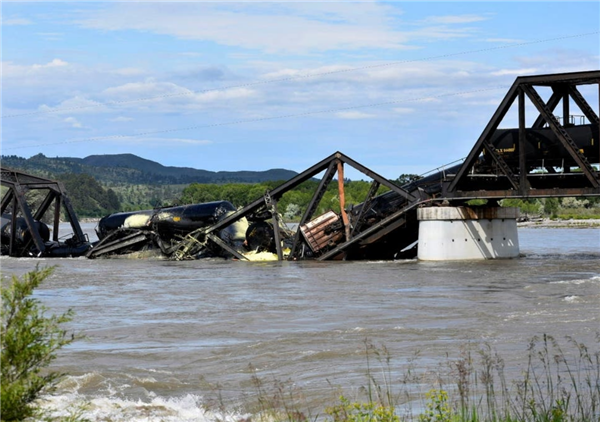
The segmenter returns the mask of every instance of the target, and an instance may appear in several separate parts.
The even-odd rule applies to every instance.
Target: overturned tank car
[[[126,212],[111,214],[101,219],[95,229],[100,241],[87,254],[88,258],[107,257],[117,255],[137,254],[139,256],[157,255],[172,258],[180,248],[180,243],[191,233],[212,226],[237,211],[234,205],[227,201],[215,201],[206,203],[169,207],[133,212]],[[248,252],[253,247],[259,250],[263,242],[268,249],[269,237],[259,225],[249,223],[247,218],[241,218],[217,233],[219,239],[234,248]],[[217,245],[204,242],[202,247],[188,257],[196,259],[204,257],[226,257],[230,254]]]

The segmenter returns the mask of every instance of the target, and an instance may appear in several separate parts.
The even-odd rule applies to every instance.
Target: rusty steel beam
[[[351,236],[349,219],[345,209],[345,201],[344,178],[344,164],[339,160],[337,164],[338,184],[338,193],[340,208],[340,212],[342,220],[344,226],[345,238],[347,241],[350,240]]]

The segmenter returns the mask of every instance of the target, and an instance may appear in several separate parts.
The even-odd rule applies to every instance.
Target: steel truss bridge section
[[[9,256],[63,256],[77,256],[89,249],[90,245],[81,227],[62,183],[7,168],[1,168],[1,185],[7,189],[1,200],[2,228],[2,246]],[[60,218],[63,212],[70,224],[73,236],[65,242],[60,242],[59,231]],[[42,200],[38,205],[34,206],[28,198],[27,193],[34,191],[45,193]],[[52,221],[52,242],[45,232],[45,224],[38,222],[44,219]]]

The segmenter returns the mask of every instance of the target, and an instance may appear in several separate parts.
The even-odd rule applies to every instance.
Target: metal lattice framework
[[[404,189],[340,152],[336,152],[283,184],[268,192],[265,196],[258,199],[219,222],[207,228],[203,228],[191,233],[172,253],[177,256],[177,250],[185,252],[185,256],[193,255],[196,249],[202,247],[207,239],[225,250],[237,258],[243,260],[248,259],[218,237],[216,233],[237,221],[252,214],[266,209],[271,216],[277,255],[279,259],[283,260],[283,253],[281,245],[281,236],[277,203],[283,194],[293,189],[302,183],[325,171],[323,176],[310,202],[302,216],[299,227],[311,220],[329,184],[337,173],[338,179],[343,181],[343,171],[344,165],[348,165],[364,174],[373,180],[371,188],[364,202],[371,202],[380,185],[385,186],[408,203],[416,205],[420,200]],[[392,229],[404,225],[405,220],[401,218],[406,209],[401,209],[374,225],[368,227],[361,231],[357,230],[364,222],[364,211],[355,219],[352,230],[342,205],[342,215],[344,223],[345,240],[342,244],[318,257],[319,261],[343,256],[346,249],[358,244],[367,244],[372,243],[379,239]],[[293,259],[297,257],[302,240],[300,230],[296,231],[288,259]],[[343,184],[339,184],[340,198],[343,198]],[[367,206],[361,209],[366,210]]]
[[[39,232],[36,222],[42,219],[54,203],[53,228],[53,242],[59,242],[59,227],[62,208],[67,216],[74,234],[74,243],[82,244],[86,242],[86,238],[84,234],[64,188],[61,182],[42,178],[16,170],[1,168],[1,185],[8,188],[1,201],[1,213],[4,214],[10,206],[11,224],[9,250],[9,256],[20,256],[21,251],[16,248],[17,219],[19,215],[25,220],[31,239],[41,257],[46,250],[46,245]],[[48,190],[46,196],[34,212],[26,197],[26,192],[32,190]]]
[[[446,178],[442,196],[448,199],[467,197],[489,198],[516,197],[589,196],[600,194],[600,177],[597,169],[591,165],[599,162],[600,144],[598,137],[600,125],[598,116],[579,90],[578,85],[596,85],[600,89],[600,71],[569,73],[519,77],[518,76],[455,176]],[[509,165],[493,141],[500,124],[516,99],[518,103],[518,135],[515,147],[518,158],[518,165]],[[545,167],[546,173],[531,172],[531,159],[527,152],[528,145],[535,141],[535,136],[545,130],[554,136],[544,138],[548,143],[547,148],[562,149],[563,153],[563,173],[557,173],[553,166],[538,163],[537,167]],[[577,129],[575,125],[570,125],[570,99],[576,104],[590,123],[591,145],[585,152],[573,139],[572,134]],[[476,165],[482,154],[490,156],[497,168],[502,180],[487,179],[485,189],[479,188],[470,174],[480,177]],[[530,100],[539,114],[531,126],[526,126],[525,111],[526,99]],[[544,102],[535,87],[549,87],[552,91],[550,98]],[[554,114],[555,108],[562,102],[562,124]],[[570,172],[570,165],[577,167],[579,172]]]

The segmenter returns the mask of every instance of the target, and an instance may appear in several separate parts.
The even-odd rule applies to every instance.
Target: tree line
[[[265,182],[257,184],[239,184],[233,183],[220,185],[193,183],[183,190],[180,203],[198,203],[222,200],[227,200],[237,207],[241,207],[247,205],[284,182],[278,181],[276,182]],[[301,184],[296,188],[285,193],[278,202],[278,210],[287,220],[294,220],[300,217],[303,211],[308,205],[318,187],[319,181],[310,180]],[[347,181],[344,184],[346,207],[358,204],[364,201],[371,186],[371,182],[363,181]],[[339,194],[337,181],[332,181],[326,190],[315,213],[320,214],[330,210],[340,212]],[[385,192],[389,189],[383,186],[378,189],[378,194]]]
[[[121,202],[113,189],[106,189],[99,184],[94,177],[87,174],[65,174],[59,176],[58,180],[62,181],[67,191],[68,196],[75,211],[80,217],[101,217],[121,210]]]

